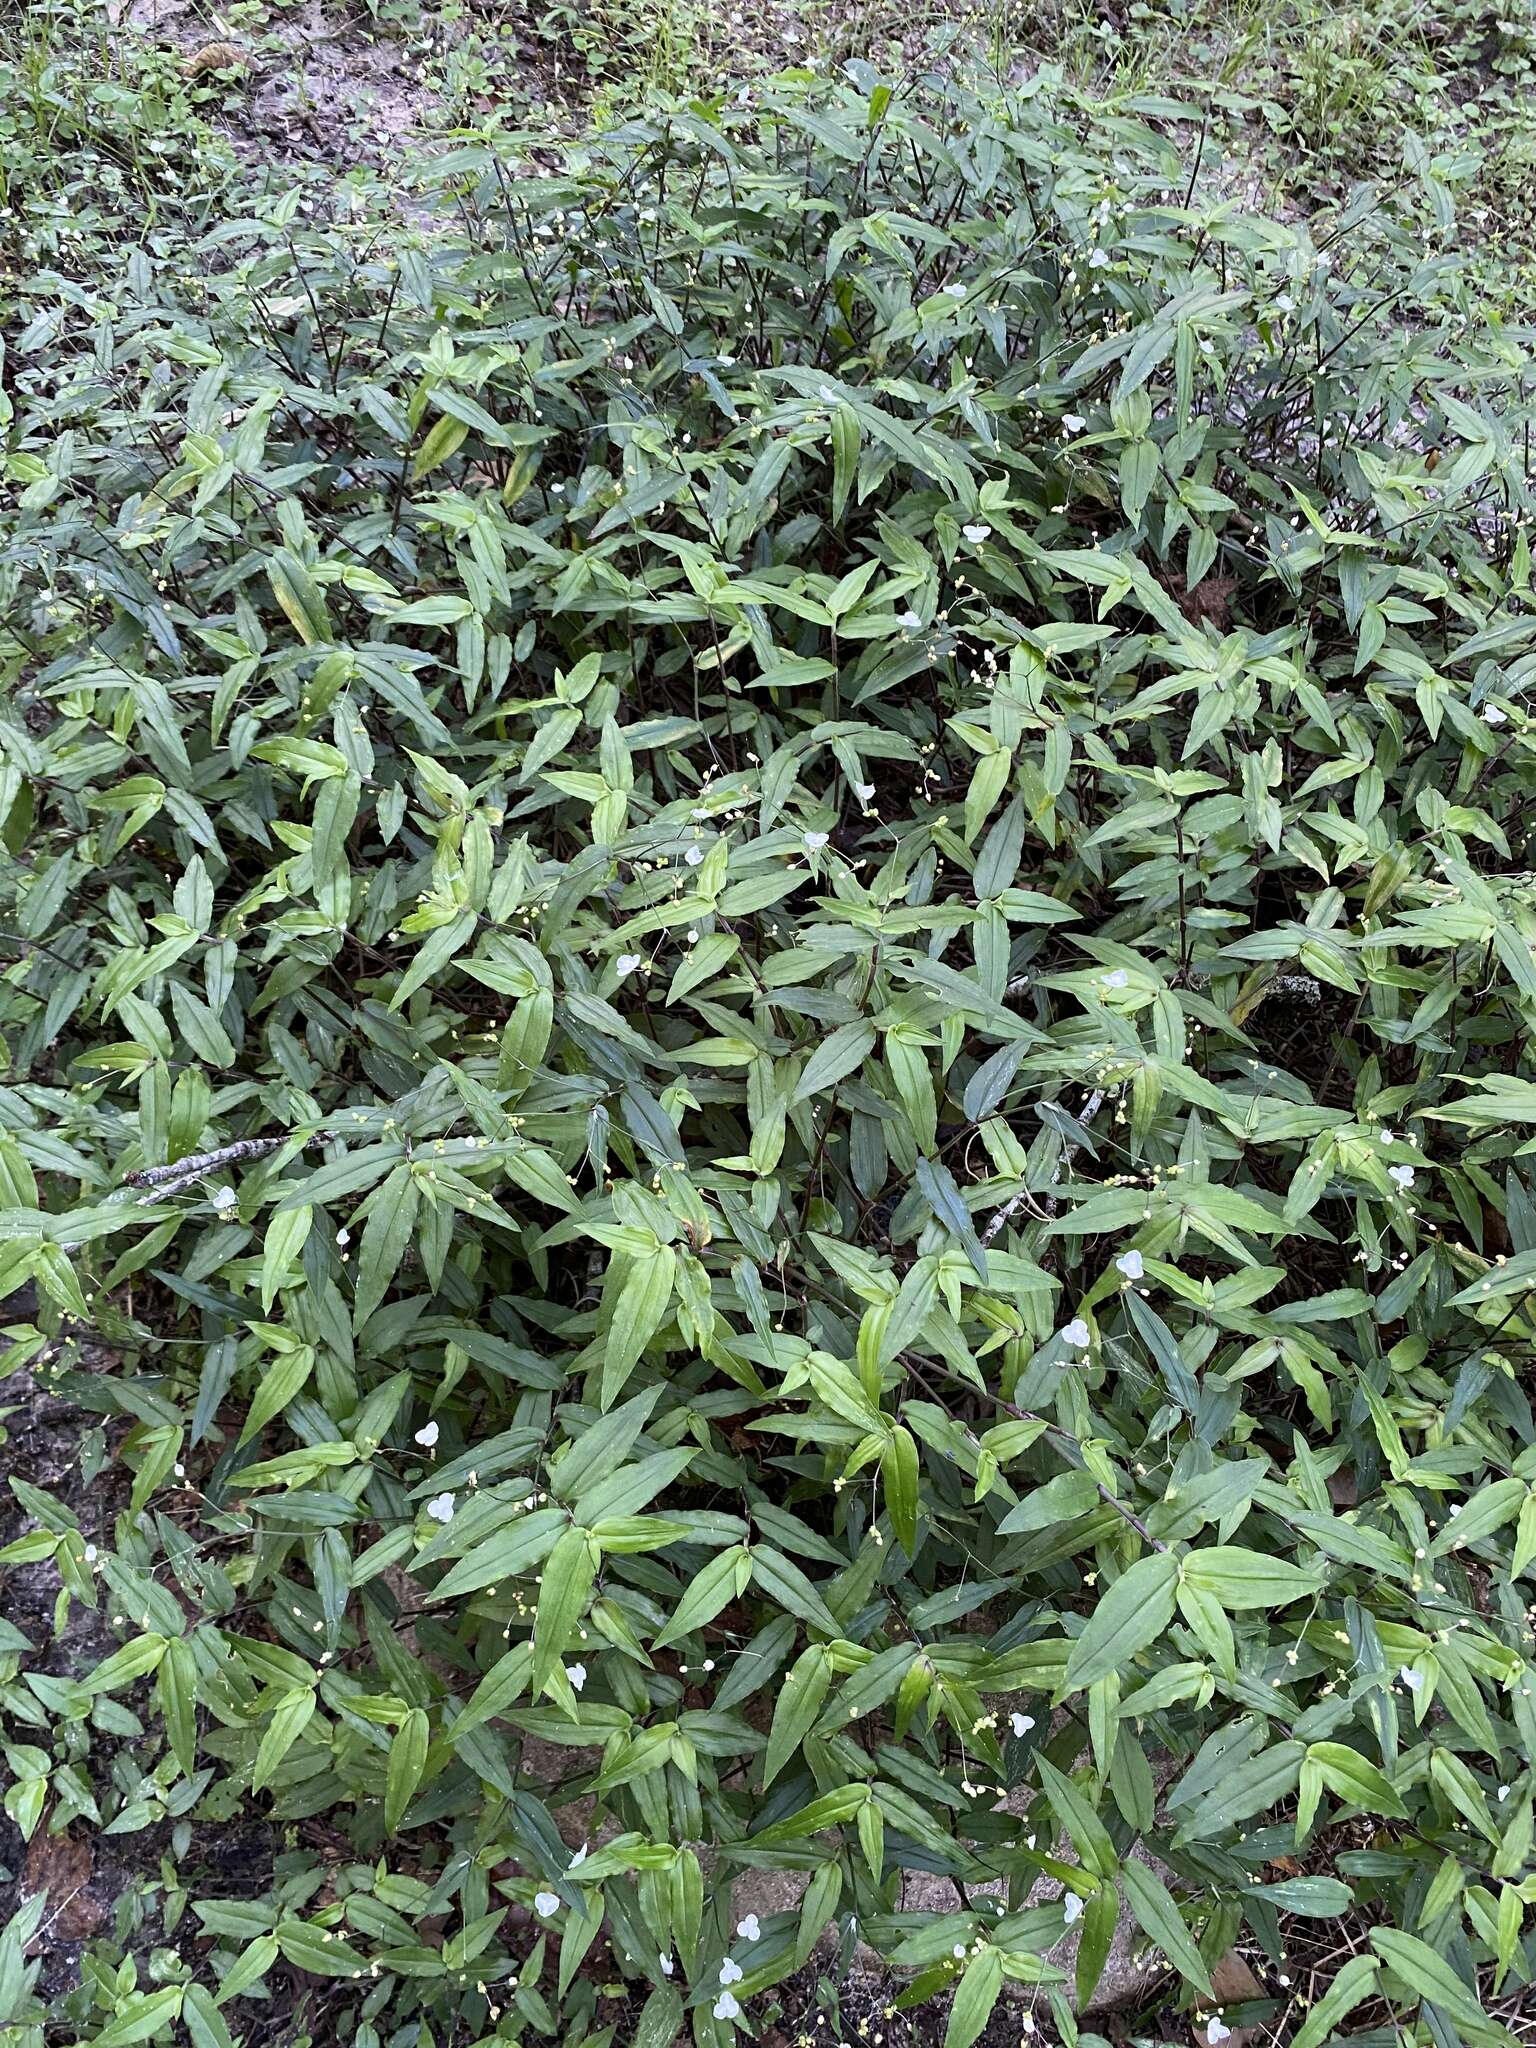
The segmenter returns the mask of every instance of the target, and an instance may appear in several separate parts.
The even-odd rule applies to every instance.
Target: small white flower
[[[659,1966],[664,1976],[669,1978],[673,1975],[675,1967],[674,1959],[670,1954],[660,1953],[658,1957]]]
[[[233,1188],[225,1186],[214,1189],[211,1198],[214,1207],[220,1214],[227,1214],[238,1206],[238,1196]]]
[[[1451,1503],[1448,1510],[1449,1517],[1452,1519],[1456,1518],[1462,1511],[1463,1503]]]
[[[963,1959],[967,1953],[965,1943],[958,1943],[953,1945],[952,1952],[955,1959]]]
[[[1101,270],[1109,267],[1111,260],[1108,254],[1102,249],[1095,249],[1089,259],[1089,268],[1095,270]]]
[[[1085,1320],[1080,1317],[1072,1319],[1060,1332],[1063,1341],[1074,1348],[1083,1349],[1089,1348],[1091,1341],[1090,1332]]]
[[[723,1985],[728,1985],[741,1981],[744,1973],[740,1965],[727,1956],[720,1965],[718,1982]]]
[[[93,1543],[87,1543],[84,1547],[84,1560],[88,1563],[94,1563],[98,1556],[98,1547]]]
[[[1405,1665],[1400,1667],[1399,1676],[1401,1680],[1412,1692],[1416,1693],[1421,1690],[1424,1682],[1423,1674]]]
[[[1119,990],[1127,987],[1129,980],[1128,972],[1123,969],[1117,969],[1109,972],[1101,977],[1101,985],[1108,990]]]
[[[549,1917],[559,1909],[560,1901],[557,1895],[548,1891],[540,1891],[535,1895],[534,1904],[536,1912],[542,1917]]]
[[[1500,726],[1507,722],[1507,713],[1495,703],[1488,703],[1482,710],[1482,718],[1486,724],[1493,727]]]
[[[962,530],[965,539],[973,544],[979,545],[989,538],[992,530],[989,525],[982,523],[966,524]]]
[[[692,845],[687,850],[685,856],[686,863],[691,867],[700,865],[704,858],[704,852],[696,845]]]
[[[761,1937],[761,1929],[757,1914],[753,1912],[748,1914],[737,1924],[736,1933],[738,1937],[750,1943],[756,1943]]]
[[[1062,425],[1067,432],[1076,435],[1084,431],[1087,423],[1083,416],[1073,413],[1063,414]]]
[[[1063,1906],[1066,1924],[1071,1927],[1080,1918],[1084,1909],[1084,1903],[1081,1897],[1072,1891],[1064,1895]]]
[[[1213,2016],[1206,2027],[1207,2041],[1211,2048],[1216,2048],[1216,2045],[1230,2038],[1231,2030],[1218,2016]]]
[[[830,835],[825,832],[808,832],[803,835],[804,844],[808,851],[815,852],[820,850],[828,844]]]
[[[430,1449],[437,1444],[440,1432],[438,1421],[430,1420],[414,1434],[414,1442],[421,1446]]]
[[[581,1691],[585,1684],[588,1674],[585,1665],[579,1662],[566,1668],[566,1675],[574,1690]]]
[[[1133,1281],[1141,1279],[1144,1275],[1144,1263],[1140,1250],[1133,1249],[1119,1256],[1114,1263],[1124,1277]]]
[[[898,617],[898,624],[908,631],[916,631],[921,629],[922,621],[920,616],[915,610],[909,609]]]
[[[1010,1719],[1013,1735],[1021,1740],[1036,1724],[1033,1718],[1021,1712],[1016,1711],[1011,1713]]]
[[[1388,1127],[1382,1127],[1378,1134],[1381,1142],[1385,1145],[1390,1145],[1396,1142],[1395,1134]]]
[[[1497,1789],[1497,1795],[1499,1802],[1503,1802],[1507,1800],[1511,1790],[1510,1786],[1506,1784],[1501,1784]]]
[[[622,977],[627,976],[643,964],[643,956],[636,953],[625,953],[618,956],[615,964],[617,973]]]
[[[568,1869],[576,1869],[586,1861],[589,1853],[589,1846],[585,1841],[572,1856]]]
[[[957,300],[964,299],[967,294],[967,288],[963,284],[953,283],[943,287],[945,294]]]
[[[452,1492],[446,1491],[428,1501],[426,1511],[429,1517],[445,1525],[452,1520],[455,1510],[455,1497]]]
[[[338,1249],[345,1249],[351,1240],[351,1232],[343,1227],[337,1231],[335,1241]]]
[[[1394,1165],[1387,1169],[1389,1177],[1404,1191],[1413,1188],[1415,1181],[1415,1168],[1405,1165]]]
[[[739,2003],[729,1989],[721,1991],[712,2008],[715,2019],[734,2019],[740,2015],[741,2009]]]
[[[867,802],[875,793],[875,785],[866,783],[860,783],[853,786],[856,797],[862,802]]]

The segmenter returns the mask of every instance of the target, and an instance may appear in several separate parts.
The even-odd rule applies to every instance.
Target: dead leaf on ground
[[[52,1941],[75,1941],[85,1939],[97,1931],[105,1916],[105,1907],[92,1893],[93,1857],[89,1839],[68,1834],[50,1835],[39,1829],[28,1846],[23,1884],[28,1895],[48,1894],[48,1908],[42,1923]]]
[[[1226,1953],[1210,1972],[1213,1989],[1212,2011],[1204,2023],[1193,2027],[1192,2032],[1196,2048],[1243,2048],[1263,2035],[1262,2027],[1231,2027],[1224,2010],[1265,1996],[1263,1988],[1249,1965],[1239,1953],[1234,1950]]]

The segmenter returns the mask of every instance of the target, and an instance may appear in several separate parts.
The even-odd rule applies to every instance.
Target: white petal
[[[1102,976],[1102,986],[1107,989],[1118,990],[1127,987],[1129,979],[1128,972],[1122,969],[1116,969]]]
[[[643,964],[643,956],[636,953],[625,953],[618,956],[615,964],[616,970],[621,977],[628,975]]]
[[[1084,1903],[1081,1897],[1072,1891],[1065,1895],[1063,1902],[1064,1913],[1067,1925],[1073,1925],[1083,1915]]]
[[[584,1842],[571,1858],[569,1869],[574,1869],[586,1862],[589,1852],[589,1845]]]
[[[1060,1333],[1062,1338],[1068,1345],[1081,1349],[1089,1348],[1091,1340],[1088,1326],[1083,1318],[1075,1318],[1066,1325]]]
[[[1115,1262],[1118,1270],[1129,1280],[1140,1280],[1144,1275],[1144,1264],[1142,1255],[1139,1250],[1133,1249],[1119,1256]]]
[[[966,524],[962,529],[963,534],[966,540],[974,544],[980,544],[989,538],[992,530],[989,525],[982,523]]]
[[[440,1432],[437,1420],[430,1420],[414,1434],[414,1442],[425,1448],[433,1448],[438,1441]]]
[[[915,610],[909,609],[898,617],[898,623],[908,631],[918,631],[921,627],[922,621],[920,616]]]
[[[1231,2029],[1218,2017],[1213,2017],[1209,2022],[1206,2029],[1207,2043],[1213,2048],[1230,2037]]]
[[[964,299],[967,293],[967,287],[962,284],[954,283],[943,287],[945,294],[956,299]]]
[[[578,1662],[566,1668],[566,1675],[574,1690],[579,1692],[584,1687],[588,1674],[585,1665]]]
[[[868,801],[875,793],[875,784],[854,784],[854,794],[862,801]]]
[[[1083,431],[1087,423],[1083,416],[1069,413],[1063,416],[1062,425],[1069,433],[1078,434]]]
[[[828,844],[830,835],[825,832],[808,832],[803,835],[805,847],[812,852],[818,851]]]
[[[536,1912],[542,1917],[548,1917],[558,1910],[561,1901],[555,1893],[540,1890],[535,1897],[534,1904]]]
[[[1407,1190],[1413,1188],[1415,1181],[1415,1168],[1405,1165],[1395,1165],[1387,1169],[1389,1177],[1395,1182],[1400,1189]]]
[[[1496,704],[1491,703],[1484,706],[1481,716],[1485,723],[1492,727],[1499,726],[1507,722],[1507,713]]]
[[[687,850],[685,856],[686,863],[690,866],[696,866],[701,864],[704,858],[703,850],[696,845],[691,845]]]
[[[674,1972],[675,1964],[673,1957],[669,1954],[661,1953],[658,1958],[659,1966],[666,1977],[670,1978]]]

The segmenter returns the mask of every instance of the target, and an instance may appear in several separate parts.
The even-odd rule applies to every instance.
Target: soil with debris
[[[442,104],[430,80],[433,57],[446,47],[447,29],[410,39],[394,35],[367,12],[311,0],[270,13],[259,40],[231,39],[202,0],[131,0],[121,19],[120,29],[177,52],[188,77],[224,84],[222,106],[208,109],[245,159],[266,163],[307,162],[384,167],[397,162],[412,136],[443,118]]]

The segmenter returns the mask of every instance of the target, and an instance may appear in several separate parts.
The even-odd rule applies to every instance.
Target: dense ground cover
[[[959,65],[910,76],[859,59],[711,97],[651,103],[572,139],[487,122],[391,176],[261,176],[202,138],[193,104],[60,99],[55,115],[95,161],[12,140],[0,566],[2,1231],[17,1432],[39,1398],[82,1418],[69,1476],[17,1459],[13,1583],[48,1586],[0,1638],[8,1812],[25,1901],[0,1944],[0,2019],[16,2040],[281,2039],[718,2043],[763,2031],[825,1934],[875,1950],[905,2003],[948,2000],[950,2048],[970,2048],[1008,1988],[1069,2042],[1122,1919],[1164,1958],[1160,2030],[1255,2017],[1308,2048],[1342,2027],[1480,2043],[1529,2017],[1536,1431],[1528,1401],[1532,959],[1528,337],[1468,223],[1488,197],[1484,158],[1419,147],[1393,182],[1254,210],[1200,106],[1134,80],[1113,91]],[[50,1976],[62,1880],[128,1840],[145,1876]],[[1239,1947],[1263,1975],[1250,2009],[1222,2004],[1210,1973]],[[758,1872],[799,1880],[793,1905],[759,1915],[732,1901]],[[907,1908],[914,1874],[949,1879],[953,1909]],[[1318,1971],[1286,1968],[1323,1928],[1342,1931]]]

